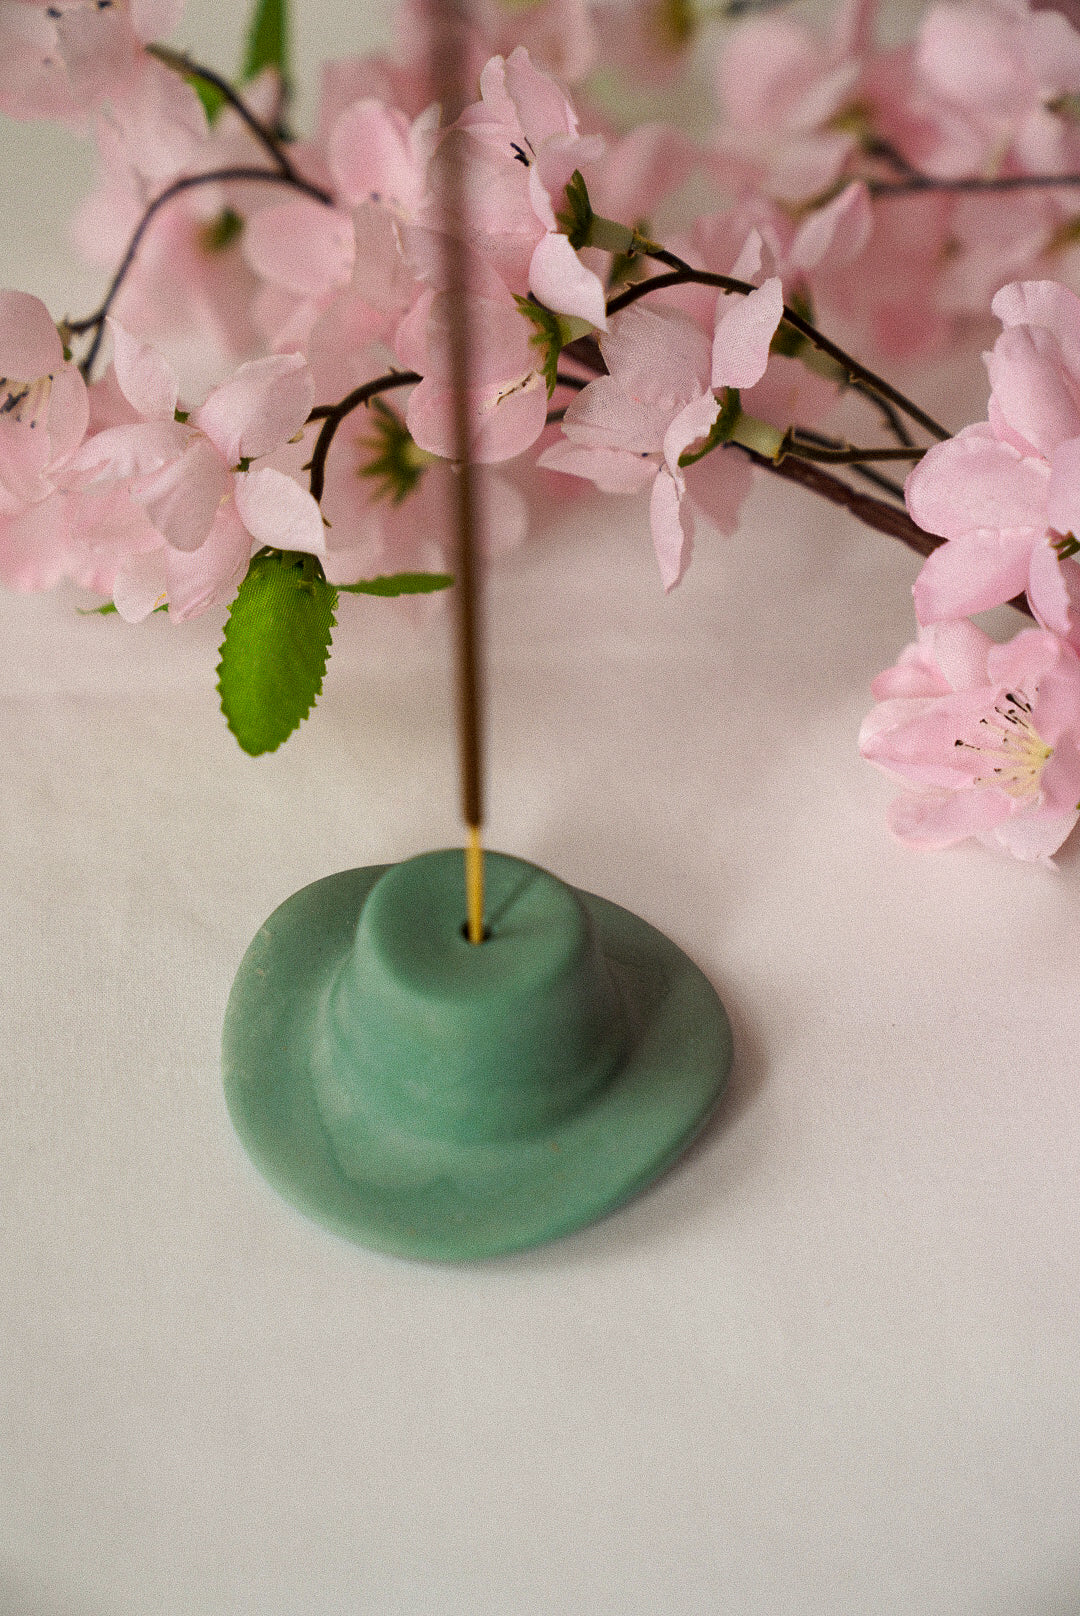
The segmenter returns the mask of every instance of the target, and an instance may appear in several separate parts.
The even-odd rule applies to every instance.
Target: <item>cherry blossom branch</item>
[[[308,416],[308,423],[318,421],[322,423],[310,460],[305,468],[310,472],[310,493],[317,502],[321,499],[324,488],[326,462],[329,450],[338,428],[352,411],[366,404],[379,394],[401,387],[414,385],[423,379],[418,373],[393,371],[356,388],[335,405],[315,407]]]
[[[939,441],[945,441],[953,435],[897,389],[854,359],[789,306],[784,304],[783,321],[804,336],[818,351],[825,353],[846,373],[852,383],[859,384],[887,400]],[[665,249],[649,250],[647,255],[673,267],[670,273],[651,277],[635,284],[608,301],[607,314],[613,314],[652,292],[683,284],[699,284],[748,295],[758,289],[753,284],[733,277],[695,269]]]
[[[778,463],[741,445],[733,445],[758,465],[772,474],[794,483],[845,509],[869,527],[897,539],[925,558],[947,541],[920,528],[907,513],[891,503],[860,492],[818,466],[805,460],[786,458]],[[1012,598],[1008,603],[1029,617],[1033,615],[1023,595]]]
[[[797,428],[791,428],[785,438],[778,458],[782,459],[791,456],[823,463],[855,465],[878,461],[917,461],[924,457],[926,450],[916,446],[864,448],[848,444],[826,445],[804,439]]]
[[[1080,174],[1047,175],[1041,174],[1029,174],[1002,176],[991,178],[974,176],[956,179],[946,179],[914,172],[895,179],[868,179],[864,181],[871,197],[875,199],[929,192],[943,192],[968,194],[1009,192],[1022,190],[1055,187],[1080,187]]]
[[[72,336],[93,332],[92,344],[78,366],[84,377],[88,377],[103,340],[105,321],[127,275],[152,220],[165,205],[186,191],[212,183],[265,182],[288,185],[328,205],[332,203],[330,195],[321,188],[299,177],[281,170],[239,165],[183,176],[171,183],[149,203],[129,242],[120,264],[98,309],[82,320],[63,322],[65,331]]]
[[[239,116],[273,159],[284,176],[292,182],[302,183],[302,177],[291,163],[278,136],[253,114],[234,87],[222,76],[196,62],[184,52],[177,52],[157,43],[146,46],[147,53],[175,72],[188,79],[196,79],[216,90]]]

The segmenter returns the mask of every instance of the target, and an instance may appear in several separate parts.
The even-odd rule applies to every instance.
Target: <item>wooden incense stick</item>
[[[479,645],[479,611],[476,554],[476,483],[470,455],[468,407],[470,324],[466,290],[468,255],[464,234],[468,200],[464,172],[464,138],[444,147],[442,254],[449,311],[449,338],[456,476],[456,678],[462,813],[466,828],[465,876],[468,940],[475,945],[484,941],[484,880],[481,829],[483,821],[481,730],[482,710]],[[437,0],[431,44],[431,77],[445,123],[455,117],[466,100],[465,57],[467,30],[467,0]]]

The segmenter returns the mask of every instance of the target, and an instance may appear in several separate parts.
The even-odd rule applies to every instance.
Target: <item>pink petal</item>
[[[1080,567],[1074,559],[1060,560],[1047,541],[1035,543],[1031,552],[1026,589],[1030,606],[1039,622],[1067,639],[1075,639],[1080,629]]]
[[[1072,375],[1080,380],[1080,299],[1070,290],[1056,281],[1030,281],[1012,283],[1001,288],[994,297],[991,305],[994,315],[1007,327],[1028,326],[1043,327],[1052,334]]]
[[[714,390],[724,387],[748,388],[760,380],[766,370],[770,344],[783,313],[783,295],[779,277],[772,277],[747,297],[722,295],[712,349],[711,384]]]
[[[600,330],[607,331],[604,288],[598,276],[582,264],[566,236],[549,232],[538,242],[531,259],[529,273],[529,288],[542,304],[557,313],[581,317]]]
[[[1009,800],[1001,793],[976,788],[948,793],[905,792],[891,805],[887,815],[889,827],[897,838],[906,845],[927,850],[943,849],[969,837],[989,831],[1009,816]]]
[[[156,550],[135,554],[125,560],[114,582],[113,589],[113,601],[120,616],[130,623],[139,622],[167,600],[167,585],[165,563],[167,547],[161,546]]]
[[[868,190],[861,181],[848,186],[828,205],[811,213],[798,229],[789,254],[791,265],[805,272],[813,271],[820,274],[843,267],[858,257],[867,245],[873,229],[873,213]]]
[[[69,461],[68,471],[88,482],[96,477],[128,478],[149,475],[182,456],[191,434],[180,424],[170,421],[111,427],[88,438]]]
[[[673,419],[665,434],[663,446],[664,457],[669,471],[679,485],[683,484],[683,474],[678,465],[679,456],[691,445],[706,437],[720,410],[719,401],[710,393],[703,393],[684,407]]]
[[[352,207],[364,202],[390,203],[411,211],[421,200],[423,176],[413,153],[410,126],[404,114],[373,99],[362,99],[351,106],[337,119],[330,137],[328,155],[336,187],[344,200]]]
[[[566,437],[574,442],[598,448],[616,448],[634,454],[649,454],[661,451],[665,434],[672,418],[672,406],[663,407],[628,394],[613,376],[601,376],[586,386],[567,406],[563,424]]]
[[[145,509],[156,530],[175,548],[185,551],[197,549],[206,539],[220,504],[229,492],[230,480],[227,468],[212,446],[204,439],[196,436],[179,458],[168,463],[158,471],[134,482],[131,494]]]
[[[251,554],[251,537],[240,520],[233,502],[229,501],[220,507],[206,542],[196,552],[184,553],[170,549],[164,552],[170,618],[177,623],[185,621],[214,605],[222,603],[230,598],[246,573]]]
[[[64,362],[62,345],[55,325],[42,301],[28,293],[4,289],[0,294],[0,375],[5,380],[27,382],[60,370]]]
[[[537,464],[546,468],[592,480],[602,492],[613,494],[633,493],[652,482],[656,474],[656,461],[623,449],[585,446],[564,440],[551,446],[538,457]]]
[[[632,398],[667,410],[685,403],[708,386],[710,351],[708,339],[698,325],[686,315],[672,311],[659,312],[638,303],[614,316],[599,343],[609,371],[620,389]]]
[[[680,492],[672,476],[665,468],[661,468],[655,480],[650,500],[650,526],[664,591],[668,592],[678,584],[690,559],[691,543],[683,528],[680,513]]]
[[[737,528],[743,504],[754,486],[756,475],[755,467],[740,453],[718,449],[685,471],[686,490],[695,511],[700,510],[721,535],[731,536]]]
[[[72,548],[71,514],[70,503],[64,494],[54,493],[50,497],[31,505],[11,516],[0,516],[0,583],[11,590],[36,591],[51,588],[67,574]]]
[[[1004,819],[988,834],[981,834],[980,839],[990,845],[996,845],[1023,861],[1048,860],[1061,846],[1075,826],[1080,815],[1074,808],[1066,812],[1039,817],[1014,815]]]
[[[113,340],[113,368],[121,390],[128,401],[141,416],[149,420],[173,420],[179,393],[178,379],[172,368],[158,351],[127,331],[113,319],[108,320]]]
[[[963,429],[956,437],[932,447],[907,478],[905,489],[906,506],[913,520],[928,532],[955,539],[976,529],[1007,530],[1044,528],[1049,467],[1030,457],[1023,457],[1011,446],[995,438],[984,423]]]
[[[355,240],[351,216],[342,210],[329,207],[305,198],[261,209],[247,220],[243,240],[244,256],[256,274],[302,297],[321,297],[347,285],[352,277],[355,254]]]
[[[577,133],[578,119],[571,103],[552,78],[535,67],[526,49],[518,45],[506,60],[504,74],[505,88],[513,103],[523,133],[535,150],[550,136]]]
[[[1053,453],[1047,503],[1047,519],[1050,526],[1062,535],[1071,532],[1080,534],[1080,436],[1063,442]]]
[[[48,426],[52,466],[68,459],[81,445],[88,426],[90,409],[88,389],[77,367],[71,364],[66,364],[54,377],[49,401]]]
[[[982,611],[1011,599],[1026,589],[1032,552],[1039,547],[1041,536],[1029,530],[1016,535],[980,530],[949,541],[933,552],[923,564],[913,589],[917,619],[922,623],[959,618]]]
[[[280,354],[241,365],[233,376],[212,391],[203,406],[192,415],[192,422],[211,439],[231,467],[244,458],[256,458],[272,452],[293,437],[303,425],[311,409],[314,396],[313,378],[302,354]]]
[[[942,621],[921,632],[927,635],[934,661],[950,688],[955,691],[967,691],[985,686],[988,681],[988,658],[995,644],[985,632],[966,619],[956,621]]]
[[[1042,327],[1005,329],[985,359],[996,403],[1012,430],[1047,459],[1065,439],[1080,436],[1080,415],[1075,388],[1064,368],[1056,340]]]
[[[306,552],[321,555],[325,553],[325,530],[319,506],[310,493],[289,476],[270,467],[266,467],[235,477],[235,499],[238,512],[246,528],[259,544],[277,549]]]

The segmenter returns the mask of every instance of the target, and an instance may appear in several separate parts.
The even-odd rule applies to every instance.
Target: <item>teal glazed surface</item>
[[[661,933],[615,904],[571,888],[536,866],[497,853],[485,855],[487,940],[475,947],[464,938],[463,854],[457,850],[424,854],[401,864],[341,872],[299,891],[272,914],[247,950],[230,995],[223,1036],[224,1090],[234,1126],[255,1164],[275,1188],[307,1214],[351,1240],[402,1256],[464,1261],[539,1244],[598,1218],[657,1177],[696,1133],[724,1088],[731,1059],[731,1033],[720,999],[700,971]]]

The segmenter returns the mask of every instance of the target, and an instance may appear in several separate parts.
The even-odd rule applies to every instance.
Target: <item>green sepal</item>
[[[270,550],[256,555],[231,607],[220,652],[217,687],[226,721],[244,751],[253,756],[275,750],[307,717],[321,691],[334,628],[337,590],[327,582],[318,561],[311,555]]]
[[[593,220],[593,211],[585,181],[579,170],[575,169],[565,188],[565,207],[555,215],[561,232],[565,234],[575,250],[587,245]]]
[[[454,580],[452,575],[439,573],[403,572],[395,574],[360,580],[352,584],[336,586],[339,592],[391,597],[440,591],[452,586]]]
[[[808,340],[800,331],[789,325],[782,319],[776,330],[770,343],[770,353],[789,357],[797,357],[808,345]],[[814,323],[812,306],[808,295],[797,291],[791,295],[788,302],[793,311],[798,314],[809,323]]]
[[[436,457],[419,448],[402,418],[379,398],[374,398],[369,405],[372,434],[361,441],[359,446],[369,457],[357,467],[360,476],[370,479],[375,483],[374,497],[400,504],[415,489],[427,467]]]
[[[211,220],[200,227],[199,234],[199,241],[204,250],[212,254],[223,252],[235,243],[244,231],[244,220],[233,208],[225,207]]]
[[[258,0],[250,23],[240,81],[248,82],[254,79],[268,66],[276,68],[284,85],[289,83],[289,37],[287,0]]]
[[[529,340],[531,345],[539,350],[543,360],[541,368],[547,388],[547,396],[551,397],[556,387],[558,358],[565,340],[559,316],[539,303],[530,296],[515,295],[515,301],[520,311],[533,325],[535,329]]]
[[[740,395],[737,389],[726,387],[724,393],[720,410],[707,435],[699,447],[686,449],[679,457],[678,465],[683,468],[693,465],[720,444],[730,440],[742,416]]]

